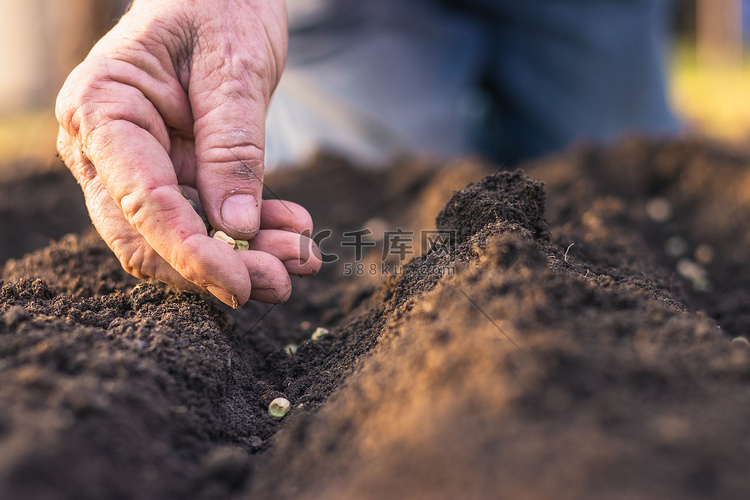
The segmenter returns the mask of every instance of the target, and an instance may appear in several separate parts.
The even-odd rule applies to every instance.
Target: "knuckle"
[[[153,276],[147,272],[146,264],[148,260],[146,247],[143,245],[138,245],[128,238],[116,238],[110,242],[109,246],[118,259],[123,269],[128,273],[138,278],[142,279]]]
[[[140,232],[144,224],[153,216],[158,216],[160,224],[165,226],[171,224],[171,214],[175,207],[172,206],[174,197],[171,192],[174,186],[163,185],[159,186],[139,186],[127,193],[117,200],[123,213],[128,221],[134,228]],[[154,213],[153,207],[159,207],[159,214]]]
[[[231,145],[216,145],[206,149],[202,157],[198,168],[239,180],[262,180],[265,168],[262,149],[250,143],[235,143]]]
[[[73,136],[77,136],[81,133],[80,128],[84,118],[90,118],[98,108],[98,94],[104,87],[107,76],[106,64],[96,58],[85,61],[73,70],[58,95],[55,108],[56,117],[61,126]]]
[[[213,130],[206,134],[203,140],[205,146],[201,152],[206,162],[217,163],[241,162],[251,167],[263,166],[264,148],[254,140],[255,135],[246,129],[238,128],[228,130],[224,129],[220,130]]]
[[[93,142],[102,148],[112,135],[106,132],[111,128],[112,120],[108,118],[106,112],[100,107],[94,106],[93,103],[87,103],[80,107],[77,120],[78,124],[79,135],[82,143],[87,150],[91,149]]]
[[[156,130],[159,126],[158,115],[140,89],[113,77],[113,72],[129,72],[130,68],[115,70],[114,66],[128,65],[122,61],[98,57],[84,63],[75,70],[59,94],[56,104],[56,117],[62,128],[85,147],[89,147],[92,140],[100,141],[108,137],[107,133],[112,126],[118,126],[123,123],[131,123],[148,130]]]
[[[183,237],[179,243],[171,247],[169,252],[165,257],[169,264],[181,275],[187,280],[198,285],[202,285],[211,274],[208,264],[201,257],[204,253],[203,251],[206,244],[206,236],[198,233],[194,233]]]
[[[71,141],[61,133],[57,142],[57,150],[61,159],[68,168],[70,168],[80,159],[76,153],[77,149],[72,141]]]
[[[73,128],[72,125],[75,107],[70,102],[68,98],[64,97],[63,98],[62,91],[56,103],[55,112],[56,119],[63,129],[67,131],[73,132]]]

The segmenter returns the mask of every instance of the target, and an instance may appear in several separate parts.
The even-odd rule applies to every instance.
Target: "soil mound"
[[[472,236],[491,225],[500,224],[506,230],[512,230],[519,226],[527,231],[535,238],[549,238],[547,222],[544,216],[544,194],[541,182],[525,179],[521,171],[510,174],[505,173],[487,176],[477,183],[472,183],[460,192],[456,192],[446,206],[438,215],[436,220],[437,228],[444,231],[454,230],[457,245],[466,242]]]
[[[322,248],[337,258],[317,279],[296,280],[293,299],[283,306],[252,305],[232,312],[210,299],[129,278],[94,233],[70,236],[5,265],[0,293],[0,498],[56,499],[117,498],[437,499],[474,498],[743,498],[749,495],[750,427],[748,290],[748,155],[701,141],[665,142],[632,139],[608,148],[581,147],[507,173],[471,161],[436,167],[405,161],[385,173],[361,172],[334,158],[323,157],[300,172],[268,177],[273,193],[310,207],[319,231],[331,231]],[[353,262],[344,243],[348,231],[379,226],[412,234],[428,228],[433,229],[448,235],[390,275],[383,266],[375,274],[347,272],[392,258],[376,235],[361,262]],[[269,401],[282,395],[292,402],[292,411],[279,423],[266,415]],[[310,339],[317,326],[327,327],[329,334]]]

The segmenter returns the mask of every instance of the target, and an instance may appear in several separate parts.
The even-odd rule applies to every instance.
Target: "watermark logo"
[[[443,256],[447,256],[453,253],[456,240],[456,231],[451,229],[425,229],[418,231],[407,230],[400,228],[381,230],[376,234],[368,227],[343,232],[340,238],[335,238],[332,230],[324,229],[312,236],[312,240],[318,245],[323,263],[328,264],[342,261],[345,276],[381,275],[386,276],[403,274],[404,266],[414,257],[430,252]],[[455,274],[455,269],[451,266],[422,266],[414,272],[448,274]],[[301,251],[302,258],[309,256],[310,248]],[[330,249],[330,240],[337,242],[338,248]]]

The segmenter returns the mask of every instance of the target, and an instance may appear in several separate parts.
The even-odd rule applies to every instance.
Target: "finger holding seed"
[[[265,290],[287,292],[288,273],[283,280],[276,272],[286,270],[279,259],[268,253],[269,268],[248,268],[240,255],[251,250],[237,250],[208,235],[205,220],[195,212],[204,212],[213,227],[236,239],[248,241],[260,230],[264,164],[265,120],[270,99],[282,73],[287,47],[285,2],[239,2],[136,0],[114,28],[97,43],[84,62],[71,73],[57,98],[56,115],[61,127],[58,144],[60,155],[83,189],[92,222],[128,272],[140,278],[155,278],[180,287],[210,293],[232,307],[245,303],[258,284],[271,286]],[[280,204],[271,204],[269,225],[287,224],[296,231],[309,223],[309,215],[295,208],[280,216]],[[273,250],[260,245],[254,251],[265,252]],[[262,258],[252,264],[267,265]]]
[[[272,199],[270,200],[264,200],[261,215],[261,229],[276,229],[288,231],[309,236],[311,236],[313,231],[313,222],[311,217],[305,208],[295,203],[285,200]]]
[[[292,291],[292,286],[289,274],[281,261],[267,252],[262,251],[247,250],[245,251],[235,251],[249,270],[253,288],[249,299],[269,303],[284,303],[290,298]]]
[[[290,274],[302,276],[313,275],[319,271],[322,265],[322,258],[319,250],[314,241],[306,236],[283,230],[261,230],[249,243],[249,249],[258,251],[264,250],[272,254],[282,262]]]

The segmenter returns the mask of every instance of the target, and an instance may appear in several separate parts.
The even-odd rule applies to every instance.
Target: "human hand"
[[[286,16],[284,0],[135,0],[130,11],[97,43],[83,63],[70,74],[58,97],[56,112],[60,127],[58,151],[82,188],[93,224],[128,272],[139,278],[152,277],[183,289],[208,292],[234,308],[250,299],[275,303],[285,301],[291,292],[290,273],[302,275],[316,273],[321,266],[320,253],[310,238],[313,221],[301,205],[268,199],[261,210],[266,108],[281,74],[286,55]],[[250,240],[250,250],[235,250],[223,242],[209,237],[201,218],[182,195],[178,186],[183,184],[204,210],[212,226],[237,239]]]

